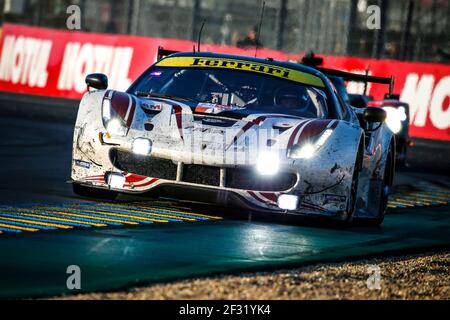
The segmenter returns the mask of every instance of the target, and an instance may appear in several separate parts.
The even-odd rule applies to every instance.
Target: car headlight
[[[127,132],[127,128],[124,121],[117,113],[113,108],[110,99],[105,98],[102,103],[102,117],[103,123],[105,127],[109,134],[119,135],[121,136],[125,136]]]
[[[392,107],[383,107],[383,108],[386,112],[386,117],[385,122],[389,129],[395,134],[399,133],[402,129],[403,125],[401,123],[407,119],[405,108],[403,107],[396,108]]]
[[[277,173],[279,169],[279,160],[278,151],[274,151],[270,152],[268,151],[259,154],[257,159],[256,166],[256,167],[258,171],[261,175],[273,175]]]
[[[298,206],[299,202],[299,197],[295,195],[283,194],[279,196],[277,200],[278,207],[281,209],[288,210],[296,210]]]
[[[111,101],[108,99],[104,99],[102,105],[102,117],[104,122],[107,123],[107,121],[111,119],[112,113],[111,115],[111,110],[112,106],[111,105]]]
[[[295,159],[299,159],[299,158],[303,159],[307,159],[311,158],[314,154],[315,152],[315,148],[313,144],[309,143],[302,145],[297,145],[292,148],[289,154],[290,157]]]
[[[112,134],[124,136],[126,133],[126,128],[122,123],[122,121],[116,118],[113,118],[107,122],[106,127],[107,131]]]
[[[107,178],[107,182],[110,187],[113,188],[118,189],[123,188],[124,184],[125,184],[126,180],[125,176],[119,173],[110,173]]]
[[[309,143],[301,143],[294,146],[289,150],[289,157],[295,159],[307,159],[312,158],[318,149],[324,145],[331,135],[333,131],[332,129],[326,129],[315,143],[307,142]]]
[[[132,149],[133,153],[140,155],[147,155],[151,153],[152,144],[150,140],[143,138],[138,138],[132,141]]]

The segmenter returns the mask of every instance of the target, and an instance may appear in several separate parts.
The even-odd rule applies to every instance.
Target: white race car
[[[126,92],[107,90],[107,76],[100,74],[91,74],[85,79],[89,89],[81,101],[74,131],[72,171],[73,189],[78,195],[113,199],[118,193],[139,194],[151,197],[166,196],[278,214],[288,214],[323,217],[349,222],[356,218],[363,219],[370,224],[377,225],[383,221],[390,187],[394,177],[395,141],[392,133],[383,122],[387,113],[380,108],[353,109],[344,103],[326,75],[316,69],[292,63],[238,56],[200,52],[172,54],[158,61],[143,73]]]

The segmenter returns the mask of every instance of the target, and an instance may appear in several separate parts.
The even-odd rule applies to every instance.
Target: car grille
[[[175,181],[177,174],[177,164],[170,160],[145,156],[136,155],[131,152],[115,149],[111,149],[110,154],[110,159],[116,168],[123,171],[166,180]],[[225,183],[225,187],[230,188],[246,190],[265,191],[283,191],[291,188],[297,183],[297,175],[293,173],[286,173],[281,172],[274,176],[263,176],[259,174],[252,168],[226,168],[225,172],[226,176]],[[211,166],[187,164],[183,164],[183,170],[182,181],[201,185],[220,186],[220,168]]]
[[[220,167],[214,167],[210,166],[185,164],[183,167],[183,181],[192,183],[209,185],[218,186],[220,185]]]
[[[281,172],[273,176],[265,176],[258,174],[255,170],[251,169],[235,168],[237,169],[227,169],[226,178],[226,186],[230,188],[263,191],[283,191],[291,188],[297,183],[297,175],[293,173],[289,173]]]
[[[169,160],[145,156],[137,155],[131,152],[115,149],[111,149],[110,154],[110,159],[114,166],[120,170],[145,176],[169,180],[176,180],[177,168],[177,164]]]

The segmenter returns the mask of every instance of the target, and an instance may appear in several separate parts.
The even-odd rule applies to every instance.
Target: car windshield
[[[174,99],[178,98],[189,104],[204,105],[214,105],[222,107],[229,113],[251,114],[256,113],[268,113],[285,114],[310,118],[326,118],[328,114],[326,93],[321,88],[269,75],[253,72],[222,68],[170,67],[161,67],[157,65],[148,70],[130,89],[133,94],[166,96]]]
[[[335,87],[337,91],[345,103],[349,103],[350,100],[348,94],[343,78],[339,77],[331,76],[329,78]]]

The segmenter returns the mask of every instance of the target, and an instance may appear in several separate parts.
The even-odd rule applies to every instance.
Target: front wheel
[[[398,165],[400,167],[404,167],[406,166],[407,148],[407,143],[405,142],[401,142],[401,144],[398,149],[396,153],[397,154],[396,161],[396,165]]]
[[[390,150],[387,157],[385,168],[383,175],[383,180],[380,198],[380,203],[378,213],[378,217],[370,219],[365,219],[363,222],[364,225],[372,227],[378,227],[383,223],[388,204],[388,200],[392,177],[391,176],[394,168],[393,168],[395,161],[392,149]]]
[[[107,200],[113,200],[118,196],[118,192],[113,191],[88,187],[77,183],[72,183],[74,193],[83,197],[94,198],[102,199]]]
[[[358,155],[355,164],[353,172],[351,185],[349,195],[349,200],[347,206],[347,216],[345,222],[348,224],[352,223],[354,211],[356,210],[357,195],[359,179],[359,175],[362,165],[361,160],[359,154]]]

